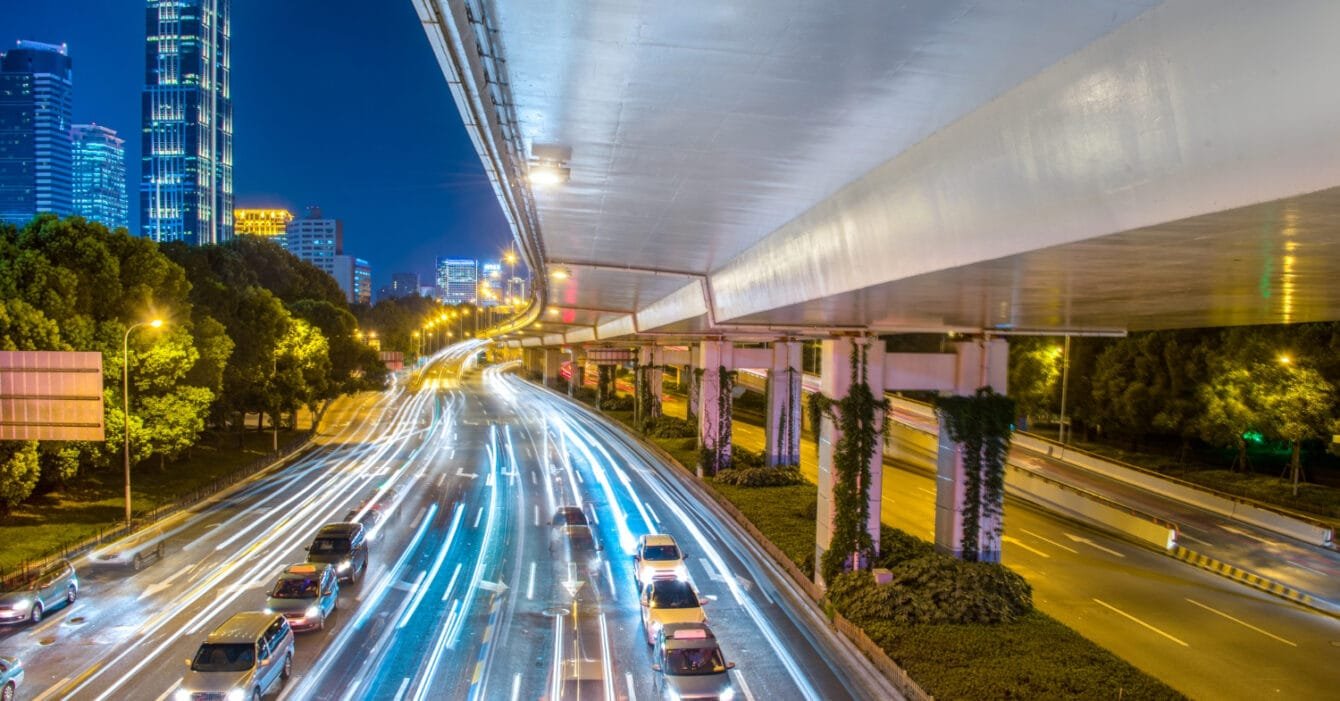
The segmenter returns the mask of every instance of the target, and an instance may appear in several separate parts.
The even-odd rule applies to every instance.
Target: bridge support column
[[[704,341],[698,346],[694,363],[703,370],[698,386],[698,443],[702,456],[699,466],[699,472],[708,476],[715,475],[717,470],[730,466],[733,390],[733,344],[729,341]]]
[[[562,353],[560,349],[554,348],[546,348],[542,350],[542,361],[543,383],[546,387],[555,387],[560,376],[562,360]]]
[[[766,441],[765,453],[768,466],[794,467],[800,465],[800,452],[801,420],[803,409],[801,386],[801,343],[793,341],[779,341],[772,344],[772,363],[767,375],[768,401],[765,429]]]
[[[940,416],[937,468],[935,543],[937,549],[959,558],[963,557],[963,518],[966,502],[966,481],[963,458],[964,446],[951,440],[944,418]],[[978,388],[989,387],[1001,394],[1005,394],[1008,365],[1008,345],[1004,339],[978,339],[956,344],[957,369],[954,393],[963,396],[972,395]],[[999,517],[983,518],[979,523],[977,561],[1000,562],[1000,535],[1001,522]],[[983,504],[982,513],[1001,513],[1002,503]]]
[[[644,422],[661,416],[661,398],[663,394],[664,372],[663,350],[658,346],[645,346],[638,349],[638,370],[635,379],[636,388],[635,423],[640,427]]]
[[[884,343],[877,338],[867,339],[840,338],[821,342],[821,392],[835,402],[847,396],[853,384],[853,348],[856,343],[867,344],[865,375],[870,390],[877,399],[884,396]],[[835,471],[835,452],[842,433],[830,417],[822,417],[817,436],[819,457],[815,563],[817,580],[822,584],[820,572],[823,555],[830,547],[834,529],[836,508],[833,491],[838,477]],[[870,535],[876,553],[879,547],[881,519],[883,460],[883,441],[877,440],[869,466],[870,480],[868,492],[866,528]],[[860,368],[856,368],[857,382],[861,374]]]

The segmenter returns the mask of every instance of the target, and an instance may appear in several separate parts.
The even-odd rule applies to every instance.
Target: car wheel
[[[74,585],[70,585],[67,589],[66,600],[68,605],[72,605],[76,601],[77,595],[77,590]]]
[[[281,678],[285,680],[290,678],[292,670],[292,652],[286,654],[281,674]]]
[[[43,608],[41,602],[34,602],[30,615],[30,623],[37,624],[43,619]]]
[[[132,570],[138,572],[143,568],[143,559],[141,553],[136,553],[133,558],[132,563]]]
[[[16,693],[16,688],[14,682],[10,682],[5,685],[3,689],[0,689],[0,701],[14,701]]]
[[[320,619],[318,623],[317,630],[322,632],[324,629],[326,617],[324,614]]]

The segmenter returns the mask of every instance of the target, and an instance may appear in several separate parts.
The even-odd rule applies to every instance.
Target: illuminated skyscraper
[[[343,229],[341,220],[330,218],[325,218],[320,207],[312,206],[307,209],[306,215],[302,218],[292,220],[287,223],[284,247],[292,254],[338,279],[335,261],[337,256],[343,254]]]
[[[99,222],[111,229],[127,227],[128,210],[124,142],[115,131],[95,124],[74,125],[71,130],[73,174],[73,212],[91,221]]]
[[[443,302],[450,305],[467,304],[475,304],[477,297],[478,268],[476,259],[437,258],[437,288]]]
[[[142,163],[141,206],[143,235],[158,241],[182,241],[199,245],[225,242],[233,237],[233,114],[230,87],[230,0],[146,0],[146,68],[142,107]]]
[[[72,212],[71,152],[72,64],[65,46],[20,40],[15,48],[0,54],[0,219],[22,225],[39,213],[50,212],[63,216]]]
[[[294,220],[294,215],[286,209],[245,209],[239,208],[234,210],[234,230],[236,234],[243,234],[257,236],[269,239],[284,247],[288,223]]]

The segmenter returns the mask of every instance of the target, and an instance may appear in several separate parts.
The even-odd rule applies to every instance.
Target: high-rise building
[[[335,257],[343,253],[343,229],[341,220],[330,218],[325,218],[320,208],[314,206],[308,208],[304,217],[290,220],[286,225],[285,243],[284,247],[295,256],[312,264],[338,280],[335,265]]]
[[[0,219],[21,225],[39,213],[50,212],[63,216],[72,213],[72,160],[70,136],[72,101],[72,63],[65,46],[20,40],[15,48],[0,54]]]
[[[505,293],[501,263],[495,261],[483,262],[480,268],[480,276],[477,295],[479,306],[494,307],[504,303]]]
[[[475,259],[444,258],[437,259],[437,286],[441,301],[446,304],[454,305],[463,304],[474,304],[477,299],[478,266]]]
[[[286,209],[247,209],[239,208],[234,210],[234,233],[240,235],[249,235],[261,237],[271,240],[282,246],[286,246],[286,238],[288,224],[294,220],[294,215]]]
[[[420,278],[418,273],[406,272],[392,274],[390,287],[387,291],[386,297],[391,298],[400,298],[419,294],[420,288]]]
[[[143,235],[158,241],[183,241],[200,246],[227,241],[233,237],[233,114],[230,87],[230,0],[147,0],[145,85],[142,102],[141,224]]]
[[[73,125],[71,130],[73,183],[73,213],[92,221],[101,223],[110,229],[124,228],[128,226],[128,208],[124,143],[114,130],[95,124]]]
[[[332,262],[333,276],[350,303],[370,304],[372,295],[371,267],[369,263],[363,259],[341,254],[335,256]]]

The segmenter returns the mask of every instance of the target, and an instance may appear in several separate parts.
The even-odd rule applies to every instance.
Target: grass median
[[[69,548],[89,538],[119,526],[124,518],[124,479],[122,470],[115,468],[81,475],[65,488],[32,497],[0,519],[0,576],[24,564]],[[270,451],[273,439],[271,432],[247,431],[239,448],[236,434],[224,435],[218,448],[205,441],[194,447],[189,458],[159,468],[153,460],[134,468],[132,476],[132,496],[135,514],[145,513],[178,500],[265,457]],[[306,431],[279,431],[280,447],[306,436]]]

